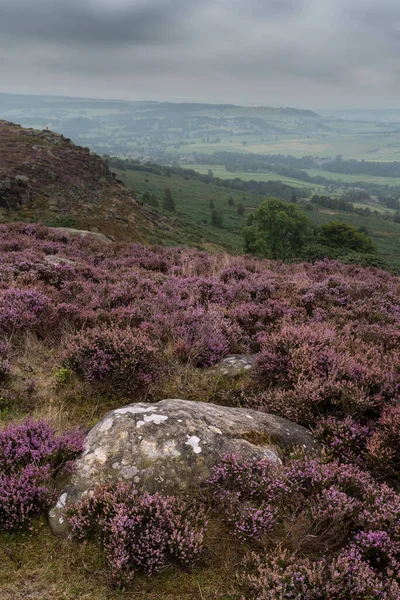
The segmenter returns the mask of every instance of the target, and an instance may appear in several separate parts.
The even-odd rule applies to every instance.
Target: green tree
[[[163,203],[163,209],[171,212],[175,212],[176,208],[175,201],[173,197],[172,196],[170,188],[165,188],[164,192]]]
[[[311,227],[309,219],[295,204],[284,202],[275,198],[269,198],[260,204],[254,214],[249,216],[247,226],[243,229],[244,245],[245,251],[254,254],[272,259],[288,260],[300,256],[303,247],[310,235]]]
[[[215,207],[215,205],[213,199],[210,199],[209,204],[210,209],[214,209]]]
[[[151,198],[150,192],[149,191],[145,191],[142,196],[142,202],[145,203],[149,203]]]
[[[350,250],[355,252],[371,254],[376,254],[377,250],[373,241],[365,233],[361,232],[354,227],[346,223],[339,221],[333,221],[320,227],[317,238],[318,238],[318,243],[328,247],[343,250]]]
[[[234,206],[234,200],[232,196],[229,196],[228,201],[228,205],[233,206]]]
[[[237,213],[239,216],[243,216],[245,212],[245,210],[244,205],[241,203],[239,203],[237,209]]]
[[[215,209],[213,209],[211,213],[211,223],[213,226],[222,228],[223,226],[223,214],[222,212]]]
[[[160,207],[159,206],[159,202],[155,194],[152,194],[148,202],[149,204],[150,205],[156,208]]]

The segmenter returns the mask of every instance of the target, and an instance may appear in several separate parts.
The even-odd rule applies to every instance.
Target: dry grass
[[[53,537],[43,520],[37,526],[37,531],[32,535],[0,535],[0,558],[2,565],[0,572],[0,596],[2,600],[68,600],[72,599],[99,600],[141,599],[152,600],[219,600],[228,599],[234,577],[243,559],[244,549],[239,547],[216,520],[210,524],[206,545],[206,552],[202,563],[190,570],[182,570],[172,567],[154,578],[139,575],[129,590],[122,591],[110,588],[107,582],[107,575],[98,549],[90,544],[78,545],[68,540],[61,540]]]

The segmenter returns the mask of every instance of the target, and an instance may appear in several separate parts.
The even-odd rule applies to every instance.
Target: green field
[[[169,187],[176,202],[177,212],[171,216],[176,222],[176,231],[166,232],[162,239],[153,240],[160,243],[195,245],[209,250],[215,247],[223,248],[231,252],[241,252],[242,248],[241,230],[245,224],[247,215],[253,211],[265,197],[261,195],[235,191],[193,179],[176,176],[166,177],[133,170],[122,171],[115,169],[119,178],[130,188],[134,190],[139,198],[147,191],[156,195],[161,205],[164,189]],[[335,220],[341,220],[357,227],[365,227],[378,248],[379,252],[390,266],[400,268],[400,224],[375,215],[367,216],[341,212],[323,208],[306,212],[313,224],[317,226]],[[210,201],[212,201],[216,209],[221,211],[224,217],[223,228],[211,226],[211,216]],[[246,214],[242,216],[237,215],[237,205],[240,201],[245,206]],[[230,195],[234,200],[236,206],[230,206],[227,201]],[[363,209],[367,205],[360,205]],[[216,169],[212,169],[216,175]]]
[[[352,175],[332,172],[321,169],[308,169],[304,171],[313,177],[319,176],[336,181],[347,183],[357,183],[361,182],[381,185],[400,186],[400,177],[385,177],[362,174]]]
[[[325,188],[321,185],[306,182],[294,178],[282,176],[275,173],[245,172],[241,171],[235,172],[228,171],[224,166],[206,165],[189,165],[181,164],[183,168],[188,167],[202,174],[207,174],[210,169],[213,172],[214,176],[223,179],[231,179],[238,178],[247,181],[261,181],[265,182],[272,181],[280,181],[285,184],[298,188],[303,188],[309,190],[313,193],[322,193]]]

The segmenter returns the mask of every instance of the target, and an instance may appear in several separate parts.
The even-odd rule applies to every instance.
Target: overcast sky
[[[0,0],[0,92],[11,92],[113,98],[221,102],[318,108],[375,107],[399,107],[400,101],[400,0]]]

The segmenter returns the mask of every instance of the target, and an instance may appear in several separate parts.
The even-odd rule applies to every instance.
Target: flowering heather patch
[[[119,586],[131,581],[137,571],[143,571],[151,575],[160,571],[171,563],[188,565],[194,561],[202,551],[206,522],[206,514],[199,505],[189,505],[177,498],[145,493],[139,494],[131,484],[121,483],[116,488],[108,487],[98,488],[90,498],[86,498],[66,512],[74,536],[81,541],[89,539],[95,540],[103,550],[112,581]]]
[[[58,435],[50,424],[45,421],[32,421],[28,419],[25,423],[10,425],[0,433],[0,530],[16,530],[29,526],[33,517],[45,511],[54,499],[52,483],[55,476],[59,472],[72,468],[72,462],[80,453],[83,449],[83,437],[78,430]]]
[[[240,538],[260,539],[271,532],[278,545],[275,549],[270,541],[268,554],[253,555],[238,580],[239,598],[263,600],[291,598],[318,600],[381,598],[400,600],[400,496],[385,484],[379,484],[367,473],[354,466],[318,460],[292,460],[282,469],[273,468],[264,461],[248,463],[239,461],[235,456],[227,456],[215,470],[209,481],[217,507],[222,505],[235,534]]]
[[[324,460],[290,460],[278,471],[265,462],[244,465],[236,456],[224,459],[209,481],[215,508],[238,539],[250,542],[261,554],[252,563],[253,573],[241,575],[240,597],[263,600],[291,598],[310,600],[399,600],[400,499],[398,493],[400,466],[400,279],[384,271],[325,260],[314,264],[287,265],[248,257],[212,255],[191,249],[145,247],[138,244],[106,244],[90,237],[76,239],[61,232],[33,225],[0,225],[0,379],[7,395],[12,393],[13,378],[21,377],[18,361],[24,332],[37,336],[64,369],[81,375],[89,384],[121,396],[150,391],[156,398],[163,388],[152,385],[163,375],[172,374],[168,389],[174,392],[175,377],[182,389],[191,389],[191,399],[213,398],[217,375],[186,369],[186,364],[205,370],[229,353],[257,353],[253,375],[234,381],[224,380],[224,399],[283,416],[311,428],[324,448]],[[204,513],[175,499],[141,495],[123,486],[116,490],[102,489],[75,509],[70,519],[77,538],[94,538],[103,548],[115,582],[125,584],[137,570],[154,573],[174,561],[186,564],[199,554],[204,539]],[[28,422],[0,433],[0,528],[9,530],[23,528],[51,502],[53,474],[67,467],[82,446],[78,435],[58,436],[48,424]],[[67,395],[70,379],[53,375],[53,383]],[[210,389],[196,391],[196,378],[210,382]],[[37,391],[31,387],[29,401],[34,403]]]
[[[156,347],[149,338],[144,331],[138,330],[134,332],[128,329],[97,327],[78,333],[69,340],[64,361],[66,366],[75,372],[84,376],[87,381],[94,382],[104,382],[125,393],[131,393],[135,391],[145,389],[159,377],[161,370],[161,364],[159,354]]]
[[[396,428],[391,431],[387,416],[400,394],[400,279],[386,272],[326,260],[315,264],[287,265],[253,258],[211,255],[191,249],[145,247],[138,244],[106,244],[94,238],[72,238],[59,231],[33,225],[0,225],[0,329],[14,344],[26,329],[54,341],[78,372],[92,383],[102,382],[117,393],[145,389],[158,377],[160,363],[188,363],[200,368],[211,366],[230,353],[258,352],[254,379],[243,392],[242,404],[284,416],[316,430],[321,441],[335,456],[361,464],[394,479],[399,473]],[[10,366],[6,363],[2,371],[6,375]]]

